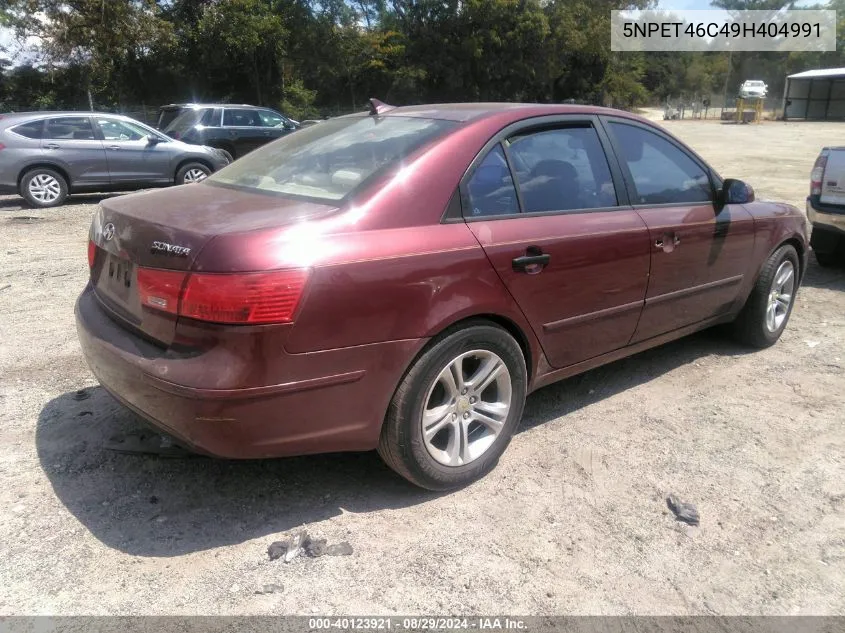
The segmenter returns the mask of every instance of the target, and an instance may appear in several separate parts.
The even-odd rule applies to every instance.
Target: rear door
[[[650,240],[651,272],[644,310],[633,343],[728,313],[736,301],[742,280],[751,265],[754,242],[754,220],[742,205],[727,205],[718,209],[714,203],[715,188],[709,168],[673,138],[650,126],[626,119],[607,118],[607,127],[627,184],[628,194],[633,206],[648,226]]]
[[[148,139],[151,132],[139,125],[116,118],[97,116],[94,120],[103,139],[107,157],[110,179],[113,184],[147,183],[159,184],[172,182],[174,177],[171,165],[172,154],[166,141],[151,144]]]
[[[494,138],[475,160],[462,183],[462,204],[465,221],[484,249],[494,267],[525,314],[542,345],[549,363],[554,367],[564,367],[626,346],[635,330],[645,297],[649,264],[649,237],[644,221],[628,205],[618,166],[607,158],[605,150],[606,138],[595,116],[537,118],[510,127]]]
[[[264,126],[257,110],[249,108],[227,108],[223,112],[223,127],[235,150],[237,158],[268,142],[269,138],[269,132]]]
[[[81,186],[88,187],[109,184],[109,178],[107,161],[102,141],[96,135],[89,116],[61,116],[45,119],[41,143],[44,156],[51,158],[64,167],[69,174],[72,188]]]

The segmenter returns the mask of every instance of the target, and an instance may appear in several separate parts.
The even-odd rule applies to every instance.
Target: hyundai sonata
[[[197,452],[229,458],[261,458],[335,451],[377,450],[390,466],[409,480],[428,489],[456,488],[482,476],[494,467],[519,423],[526,395],[544,385],[717,324],[728,323],[741,341],[761,348],[775,343],[787,324],[806,262],[807,240],[804,216],[791,205],[755,201],[752,188],[741,181],[721,178],[699,155],[658,126],[629,113],[609,109],[563,105],[471,104],[392,107],[373,101],[371,112],[331,119],[262,147],[197,184],[106,199],[93,218],[89,247],[90,280],[76,306],[78,333],[87,362],[103,386],[125,405]]]

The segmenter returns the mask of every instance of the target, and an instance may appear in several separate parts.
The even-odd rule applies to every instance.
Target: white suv
[[[740,87],[739,94],[741,98],[764,98],[767,93],[767,85],[761,80],[746,80]]]

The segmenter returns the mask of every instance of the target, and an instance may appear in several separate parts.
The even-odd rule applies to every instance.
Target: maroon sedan
[[[125,405],[196,451],[231,459],[377,449],[393,470],[429,489],[450,489],[481,477],[495,466],[519,423],[526,395],[544,385],[716,324],[729,323],[740,340],[759,348],[774,344],[787,324],[807,258],[805,217],[791,205],[755,201],[752,189],[739,180],[723,179],[692,150],[654,124],[624,112],[576,105],[463,104],[392,108],[375,103],[373,111],[322,122],[259,149],[198,184],[108,199],[94,216],[89,245],[90,281],[76,304],[78,331],[85,357],[101,384]]]

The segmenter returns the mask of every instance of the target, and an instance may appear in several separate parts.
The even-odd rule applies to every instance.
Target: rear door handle
[[[671,252],[679,245],[681,241],[679,236],[673,233],[666,233],[661,238],[657,238],[654,243],[656,248],[662,249],[666,252]]]
[[[109,148],[107,149],[114,150],[119,150],[121,149],[119,145],[111,145],[107,147]]]
[[[43,146],[47,149],[59,149],[60,147],[61,146],[55,143],[47,143]]]
[[[544,267],[550,263],[550,255],[543,253],[539,247],[531,246],[526,249],[526,254],[522,256],[512,259],[513,270],[517,272],[524,272],[530,274],[535,274],[541,272]]]

